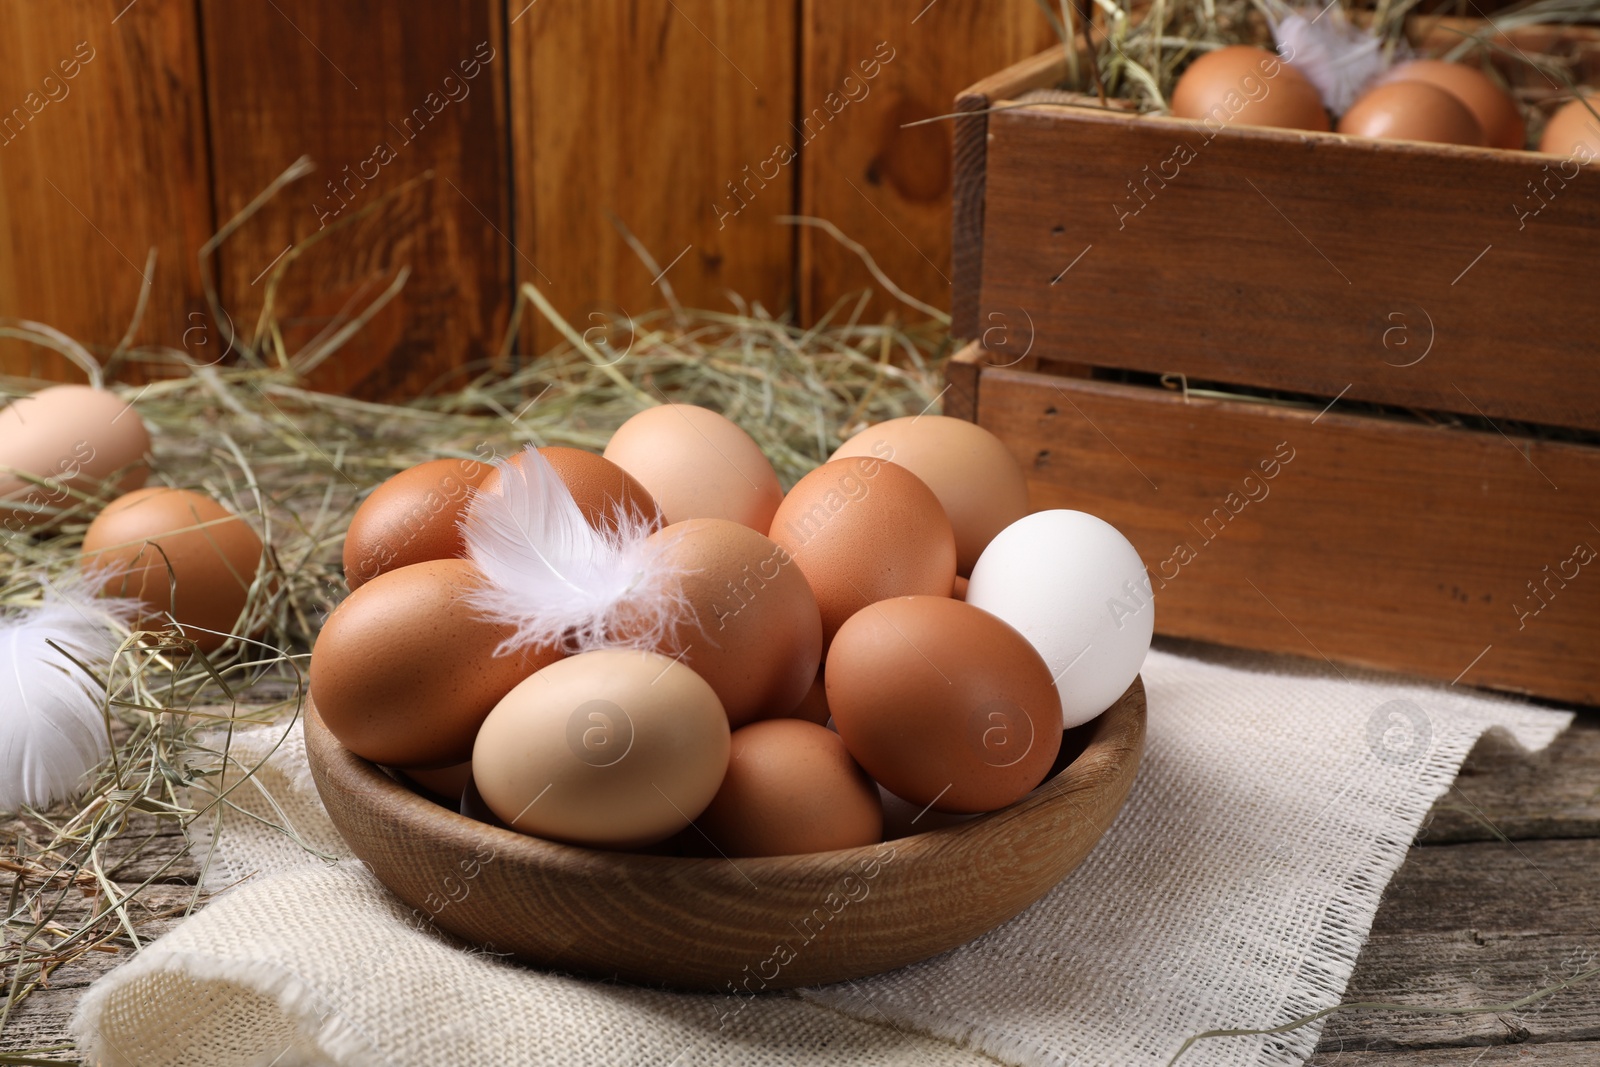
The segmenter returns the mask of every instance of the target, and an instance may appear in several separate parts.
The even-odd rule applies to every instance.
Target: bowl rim
[[[319,787],[323,779],[350,795],[366,794],[365,806],[382,809],[403,827],[429,826],[430,835],[477,836],[498,855],[559,872],[603,877],[608,871],[637,873],[646,869],[692,878],[699,873],[726,869],[729,856],[688,857],[592,848],[545,839],[474,819],[413,791],[378,765],[345,749],[322,720],[308,692],[303,713],[308,760],[320,763]],[[823,852],[735,858],[737,867],[751,876],[785,879],[835,873],[847,864],[881,859],[884,846],[893,846],[897,858],[914,859],[918,854],[942,852],[958,841],[986,839],[1006,823],[1031,816],[1077,794],[1101,786],[1109,768],[1116,770],[1141,757],[1148,707],[1142,676],[1137,676],[1115,703],[1087,724],[1094,727],[1084,747],[1064,768],[1015,803],[949,826],[872,844]]]

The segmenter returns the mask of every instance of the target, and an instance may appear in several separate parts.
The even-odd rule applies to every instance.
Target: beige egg
[[[956,538],[958,575],[967,575],[990,540],[1000,531],[1029,512],[1029,491],[1022,467],[1002,441],[991,432],[969,421],[942,415],[923,415],[890,420],[870,427],[845,442],[830,458],[869,457],[890,461],[916,475],[935,493],[949,518]]]
[[[553,840],[604,848],[636,848],[662,841],[688,826],[714,798],[727,770],[730,745],[728,718],[710,685],[690,668],[660,653],[607,649],[578,654],[540,670],[507,693],[484,721],[472,753],[473,779],[484,802],[498,817],[519,831]]]
[[[76,494],[101,492],[124,494],[144,486],[148,471],[146,460],[151,441],[143,422],[127,401],[109,391],[80,385],[58,385],[15,399],[0,411],[0,523],[8,530],[21,531],[43,524],[76,501]]]
[[[665,404],[636,413],[618,428],[602,455],[632,475],[658,503],[668,525],[696,518],[728,519],[765,534],[783,494],[777,475],[755,441],[736,424],[714,411],[693,405]]]
[[[161,485],[136,490],[112,501],[90,524],[83,539],[81,566],[86,574],[99,575],[101,596],[137,598],[145,607],[138,625],[151,630],[169,629],[168,614],[202,652],[218,649],[236,627],[259,569],[263,544],[248,522],[203,493]]]

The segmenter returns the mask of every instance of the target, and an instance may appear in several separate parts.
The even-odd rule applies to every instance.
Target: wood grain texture
[[[954,121],[945,121],[906,128],[906,124],[953,113],[955,96],[972,81],[1039,51],[1056,39],[1034,0],[867,0],[843,5],[816,0],[804,0],[804,66],[796,135],[806,143],[801,153],[800,213],[828,220],[868,249],[891,280],[920,300],[940,308],[950,307]],[[867,314],[880,316],[892,308],[904,317],[919,317],[883,292],[857,257],[821,230],[807,229],[800,234],[801,317],[810,322],[844,296],[870,288],[878,291]]]
[[[1592,876],[1600,861],[1600,840],[1582,840],[1479,843],[1416,849],[1390,886],[1345,998],[1346,1002],[1402,1003],[1461,1009],[1506,1004],[1600,966],[1600,883]],[[1322,1035],[1322,1048],[1350,1050],[1495,1045],[1600,1040],[1600,982],[1589,979],[1533,1004],[1500,1012],[1452,1015],[1373,1011],[1332,1015]],[[1446,898],[1457,902],[1448,912],[1438,906]]]
[[[972,340],[980,339],[979,298],[981,289],[985,183],[989,109],[996,101],[1011,100],[1030,90],[1055,86],[1065,79],[1068,69],[1065,55],[1051,48],[979,81],[958,93],[955,110],[960,116],[953,120],[952,246],[951,330],[954,337]]]
[[[58,328],[105,357],[128,328],[144,281],[148,249],[158,250],[145,317],[134,343],[178,346],[202,300],[194,252],[212,231],[195,10],[186,4],[141,4],[124,11],[126,0],[66,0],[50,4],[11,3],[0,6],[0,32],[11,60],[0,67],[0,277],[0,316],[34,319]],[[59,357],[6,340],[0,342],[0,372],[81,381],[83,376]],[[132,365],[126,377],[138,380],[141,368]]]
[[[772,219],[793,212],[795,168],[777,149],[789,143],[795,88],[796,38],[793,2],[748,4],[734,0],[677,0],[673,5],[627,0],[597,4],[552,0],[527,5],[511,0],[511,60],[518,280],[543,287],[560,313],[580,330],[601,328],[607,316],[638,315],[667,304],[657,276],[688,306],[729,309],[728,290],[780,314],[791,303],[794,234]],[[556,340],[558,333],[543,321],[530,324],[532,345],[539,352]],[[623,239],[616,222],[630,230],[656,262],[648,267]]]
[[[1201,124],[1159,116],[1129,117],[1095,109],[1052,106],[999,111],[989,118],[981,311],[1031,315],[1040,356],[1224,382],[1590,429],[1600,428],[1600,379],[1593,375],[1586,279],[1600,225],[1600,187],[1559,171],[1555,157],[1498,150],[1394,143],[1284,130],[1226,128],[1212,136]],[[1600,44],[1600,31],[1572,27],[1568,34]]]
[[[455,935],[552,969],[688,989],[750,991],[854,979],[927,958],[966,941],[1010,918],[1048,891],[1092,849],[1127,796],[1142,752],[1146,700],[1139,680],[1097,721],[1086,748],[1068,767],[1018,804],[960,825],[872,846],[801,856],[696,859],[591,850],[556,844],[473,821],[422,798],[341,747],[310,708],[305,721],[308,759],[328,812],[352,849],[397,896]],[[452,896],[446,887],[459,884],[466,872],[472,891]]]
[[[328,231],[288,269],[278,303],[292,350],[375,297],[406,266],[412,271],[403,293],[313,377],[314,385],[332,392],[405,399],[449,373],[496,350],[505,329],[512,289],[509,162],[505,133],[506,56],[501,37],[501,5],[485,0],[449,5],[323,4],[308,0],[238,3],[202,0],[218,219],[230,218],[302,153],[311,156],[319,170],[282,192],[221,249],[221,290],[233,323],[247,333],[254,327],[269,269],[291,244]],[[384,197],[432,171],[403,195]]]
[[[1600,616],[1600,537],[1590,503],[1600,492],[1600,449],[1344,414],[1337,409],[1184,398],[1178,393],[1012,369],[980,367],[979,422],[1005,440],[1028,472],[1034,508],[1075,507],[1114,523],[1138,547],[1157,590],[1157,632],[1252,648],[1318,657],[1588,703],[1600,702],[1600,660],[1593,655]]]

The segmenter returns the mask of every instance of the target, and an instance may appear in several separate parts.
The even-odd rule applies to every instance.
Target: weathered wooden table
[[[1600,717],[1590,713],[1543,753],[1530,758],[1487,737],[1470,757],[1458,782],[1434,808],[1408,859],[1386,893],[1346,994],[1346,1001],[1399,1002],[1443,1010],[1505,1005],[1600,966]],[[1600,1065],[1600,978],[1592,978],[1520,1007],[1483,1013],[1450,1015],[1344,1010],[1328,1019],[1314,1067],[1487,1067],[1524,1062],[1569,1067]],[[5,1053],[62,1045],[72,1008],[88,983],[126,958],[124,952],[96,952],[56,972],[13,1011],[0,1037],[0,1064],[19,1062]],[[167,882],[142,898],[153,914],[187,906],[199,866],[186,856],[166,872]],[[168,831],[125,867],[107,873],[122,886],[140,883],[184,845]],[[137,927],[141,939],[153,938],[177,919],[167,916]],[[0,840],[13,843],[20,827],[0,823]],[[37,1058],[75,1062],[69,1050]],[[76,917],[63,914],[60,921],[70,928]]]

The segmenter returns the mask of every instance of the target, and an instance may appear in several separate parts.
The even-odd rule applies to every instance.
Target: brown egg
[[[325,724],[350,751],[372,761],[399,768],[448,766],[469,759],[479,726],[498,701],[524,678],[561,657],[559,652],[545,648],[497,656],[497,648],[515,629],[481,617],[465,598],[484,579],[465,559],[428,560],[382,574],[356,589],[329,617],[314,645],[310,668],[310,694]]]
[[[111,392],[81,385],[57,385],[13,400],[0,411],[0,522],[6,530],[21,531],[40,525],[76,502],[76,494],[101,492],[128,493],[144,485],[148,472],[146,458],[151,442],[142,420],[126,401]],[[107,487],[102,484],[115,476],[114,484]]]
[[[1562,106],[1549,120],[1542,135],[1539,150],[1546,153],[1578,157],[1582,163],[1600,155],[1600,122],[1595,113],[1600,111],[1600,95],[1587,97],[1587,103],[1582,99],[1575,99]]]
[[[819,671],[799,704],[785,713],[765,713],[759,717],[765,719],[788,718],[802,720],[826,727],[831,717],[826,700],[825,684],[823,674]]]
[[[361,504],[351,519],[344,543],[343,562],[347,584],[352,591],[379,574],[426,560],[464,557],[465,547],[458,525],[476,488],[495,470],[491,465],[470,459],[436,459],[399,472],[374,489]]]
[[[998,532],[1029,512],[1028,486],[1021,466],[1000,439],[975,423],[943,415],[924,415],[890,420],[868,428],[844,443],[830,459],[864,456],[890,461],[911,471],[935,493],[951,522],[957,543],[957,574],[969,574],[979,555]]]
[[[667,655],[678,656],[713,687],[734,729],[766,714],[786,714],[801,702],[817,673],[822,655],[821,621],[817,601],[804,575],[782,549],[760,533],[727,519],[695,519],[672,525],[651,536],[664,547],[686,609],[681,622],[657,649]]]
[[[968,587],[968,578],[957,575],[952,592],[953,599],[964,601],[966,600]]]
[[[728,771],[715,797],[695,823],[722,852],[730,856],[770,856],[822,852],[877,843],[882,840],[883,813],[876,786],[857,765],[836,733],[798,718],[755,722],[732,733]]]
[[[947,812],[979,812],[997,809],[1017,800],[1039,784],[1055,759],[1062,739],[1060,701],[1045,661],[1021,633],[983,610],[946,597],[915,596],[877,602],[857,613],[841,628],[829,652],[825,674],[828,700],[835,726],[851,754],[880,784],[905,800]]]
[[[1478,68],[1435,59],[1421,59],[1400,64],[1380,80],[1379,85],[1402,80],[1431,84],[1454,95],[1473,115],[1483,132],[1484,142],[1487,146],[1511,149],[1526,149],[1526,133],[1523,118],[1511,96]]]
[[[956,554],[954,531],[938,498],[921,480],[899,465],[872,458],[854,457],[828,462],[809,473],[794,486],[775,514],[770,537],[794,559],[812,586],[821,611],[825,649],[845,620],[867,604],[892,597],[919,594],[950,596],[955,576]]]
[[[711,687],[692,669],[658,653],[605,649],[574,655],[531,675],[505,696],[485,720],[473,750],[473,778],[484,803],[502,819],[521,832],[582,845],[607,848],[637,848],[662,841],[688,826],[711,802],[726,775],[730,747],[728,719]]]
[[[1417,81],[1397,81],[1378,85],[1359,98],[1338,122],[1338,133],[1379,139],[1474,145],[1483,145],[1484,133],[1473,113],[1455,96],[1434,84]]]
[[[1328,116],[1317,90],[1305,77],[1275,54],[1255,46],[1235,45],[1208,52],[1192,62],[1179,79],[1172,96],[1171,113],[1176,117],[1200,120],[1212,131],[1233,125],[1245,125],[1329,131]]]
[[[600,529],[603,522],[615,530],[619,515],[625,511],[649,519],[653,528],[661,525],[661,511],[655,499],[629,473],[602,457],[579,449],[548,445],[538,450],[567,487],[582,513],[593,528]],[[481,492],[499,493],[500,473],[495,468],[482,481]],[[523,452],[509,458],[512,463],[519,463]]]
[[[755,441],[745,431],[719,413],[693,405],[665,404],[636,413],[617,429],[603,455],[633,475],[659,503],[668,525],[696,518],[718,518],[736,522],[765,534],[783,495],[777,475]]]
[[[411,768],[398,773],[421,790],[435,797],[449,800],[452,807],[458,807],[471,776],[471,762],[467,761],[439,768]]]
[[[149,629],[166,629],[168,613],[202,652],[217,650],[236,626],[258,572],[263,544],[248,522],[202,492],[159,486],[136,490],[113,501],[92,521],[84,535],[82,565],[85,572],[104,572],[100,593],[105,596],[138,598],[148,609],[137,625]]]

